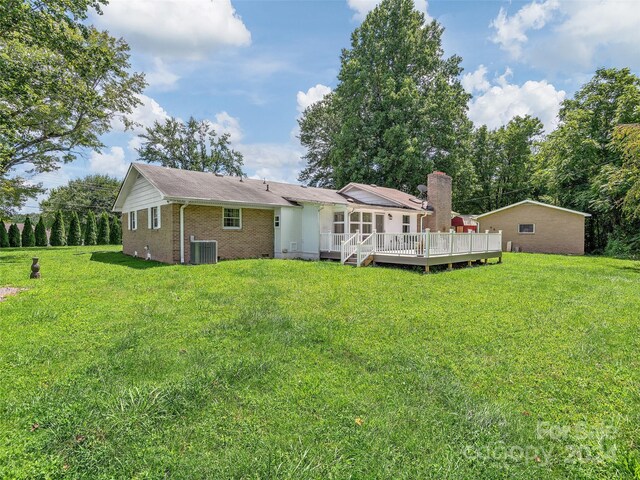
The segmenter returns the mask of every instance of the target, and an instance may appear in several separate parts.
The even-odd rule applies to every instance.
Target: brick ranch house
[[[257,258],[289,258],[320,259],[323,251],[338,251],[327,243],[343,243],[357,232],[364,236],[374,232],[409,236],[428,230],[435,232],[449,232],[451,225],[451,178],[439,171],[428,175],[426,201],[395,189],[352,183],[339,190],[316,188],[208,173],[182,170],[137,163],[132,163],[119,191],[113,210],[122,214],[124,253],[167,263],[189,263],[191,240],[216,240],[218,259]]]

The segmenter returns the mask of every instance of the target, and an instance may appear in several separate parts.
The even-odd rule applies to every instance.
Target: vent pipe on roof
[[[266,184],[266,191],[270,191],[269,188],[269,184]]]

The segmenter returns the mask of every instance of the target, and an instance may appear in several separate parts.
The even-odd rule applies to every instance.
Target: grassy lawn
[[[506,255],[503,264],[428,275],[391,268],[351,268],[332,263],[266,260],[235,261],[199,267],[166,266],[127,258],[112,248],[94,248],[0,251],[0,285],[29,289],[0,303],[0,478],[7,478],[423,478],[640,478],[640,263],[622,260],[517,254]],[[28,281],[31,255],[41,257],[42,280]]]

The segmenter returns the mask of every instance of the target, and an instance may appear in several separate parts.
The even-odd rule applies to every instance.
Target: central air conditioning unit
[[[218,260],[218,254],[217,241],[213,240],[195,240],[192,236],[190,243],[190,263],[195,265],[202,264],[216,264]]]

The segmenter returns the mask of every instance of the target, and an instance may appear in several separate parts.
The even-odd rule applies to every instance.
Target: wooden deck
[[[366,235],[355,234],[350,236],[344,235],[325,234],[321,239],[320,259],[340,261],[344,264],[363,266],[371,263],[378,264],[411,265],[424,267],[428,271],[430,266],[447,265],[451,268],[453,264],[468,263],[498,259],[498,263],[502,260],[501,233],[433,233],[427,232],[416,234],[378,234],[374,233]]]

